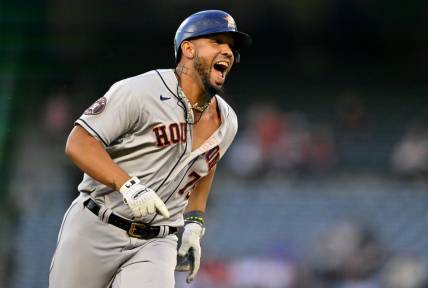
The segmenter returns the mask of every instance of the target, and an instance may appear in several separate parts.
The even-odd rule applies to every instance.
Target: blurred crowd
[[[323,176],[349,168],[355,168],[370,169],[401,177],[427,179],[428,173],[428,126],[425,120],[408,124],[391,130],[396,137],[388,140],[381,139],[382,131],[376,132],[366,106],[358,95],[351,93],[345,93],[338,97],[334,113],[330,118],[321,120],[311,118],[306,112],[299,110],[288,111],[275,104],[263,104],[257,103],[241,112],[240,131],[227,157],[227,167],[237,176],[245,178],[273,176],[286,177],[298,175],[309,176]]]
[[[301,112],[292,112],[286,113],[274,106],[262,106],[258,105],[250,108],[245,114],[245,122],[240,124],[242,128],[228,155],[228,166],[238,175],[244,177],[257,177],[293,174],[297,173],[312,174],[323,174],[329,172],[336,166],[337,162],[333,132],[327,125],[310,123],[305,114]]]
[[[273,255],[260,257],[252,256],[225,261],[204,259],[201,270],[192,287],[197,288],[212,288],[216,287],[229,288],[428,288],[428,267],[425,261],[417,255],[392,253],[385,247],[389,246],[378,238],[375,232],[366,225],[349,220],[350,221],[340,221],[331,225],[314,239],[312,248],[303,257],[295,257],[285,254],[277,253]],[[178,288],[185,288],[183,273],[178,273]]]
[[[421,203],[417,212],[404,218],[400,210],[412,210],[414,202],[422,202],[417,194],[425,194],[425,185],[419,190],[408,189],[409,183],[428,182],[427,68],[427,13],[426,4],[419,1],[350,1],[264,1],[250,6],[247,1],[171,1],[167,10],[163,1],[60,1],[30,1],[24,5],[19,1],[4,1],[0,7],[0,22],[3,26],[1,48],[5,56],[0,69],[0,113],[4,112],[1,125],[12,139],[3,143],[6,168],[0,206],[0,287],[25,288],[47,287],[47,274],[62,216],[71,199],[77,195],[76,186],[82,175],[64,155],[64,145],[74,119],[116,80],[153,68],[167,67],[173,63],[173,34],[179,20],[193,11],[212,6],[230,11],[244,30],[254,37],[254,46],[242,54],[243,60],[228,88],[240,92],[229,100],[239,116],[239,132],[224,160],[220,162],[216,181],[228,184],[226,177],[235,178],[240,186],[250,183],[257,187],[247,197],[262,198],[267,184],[282,186],[271,194],[276,201],[286,188],[284,179],[297,179],[300,183],[327,178],[337,182],[341,193],[350,188],[341,184],[338,174],[345,172],[352,178],[359,173],[370,174],[363,181],[384,177],[406,196],[399,199],[382,182],[368,193],[375,194],[384,189],[387,195],[380,200],[394,207],[388,215],[378,208],[382,203],[361,203],[380,213],[377,229],[353,220],[334,223],[326,228],[321,225],[320,210],[305,206],[317,195],[330,202],[335,198],[314,185],[309,187],[313,193],[298,199],[303,212],[322,231],[312,240],[312,247],[303,255],[281,250],[261,256],[257,254],[228,259],[203,256],[201,272],[190,287],[253,288],[428,288],[426,257],[388,248],[395,239],[383,237],[379,227],[393,225],[399,235],[404,224],[410,235],[404,245],[423,247],[428,223],[426,203]],[[265,210],[254,216],[249,215],[254,207],[235,205],[245,213],[244,220],[264,217]],[[359,197],[371,199],[362,185],[355,188]],[[285,233],[289,233],[291,224],[275,218]],[[177,288],[189,287],[184,282],[185,274],[179,273]],[[392,214],[402,221],[401,226],[389,222]],[[410,198],[413,205],[399,205]],[[213,192],[213,206],[219,200]],[[356,204],[341,194],[351,206]],[[241,244],[239,234],[234,247]],[[363,208],[354,213],[368,213]]]
[[[428,288],[427,263],[416,255],[402,255],[390,253],[385,247],[389,246],[378,238],[376,232],[359,223],[349,221],[335,224],[314,239],[312,249],[305,255],[289,255],[280,251],[272,255],[254,256],[232,259],[204,259],[202,269],[192,287],[257,288],[335,287],[340,288]],[[66,136],[71,128],[74,114],[69,97],[61,91],[53,91],[41,112],[40,117],[21,133],[17,141],[15,163],[12,168],[11,189],[12,203],[16,207],[18,218],[18,228],[9,240],[15,243],[1,261],[12,268],[11,287],[28,287],[32,283],[39,283],[41,288],[46,279],[41,276],[48,270],[49,260],[53,252],[57,230],[63,211],[76,192],[74,182],[80,180],[80,173],[66,160],[63,152]],[[357,97],[348,95],[338,103],[336,126],[311,119],[303,111],[285,111],[277,105],[255,105],[240,113],[240,131],[225,160],[224,170],[231,171],[233,176],[241,179],[280,178],[298,176],[308,176],[319,177],[331,174],[341,169],[341,158],[338,137],[344,131],[354,137],[365,135],[368,129],[366,108]],[[393,145],[389,168],[390,172],[407,177],[426,177],[428,170],[428,130],[422,123],[406,129]],[[48,240],[34,249],[26,242],[32,235],[42,235]],[[184,275],[178,275],[178,287],[184,287]],[[43,259],[43,265],[37,265],[28,259]]]

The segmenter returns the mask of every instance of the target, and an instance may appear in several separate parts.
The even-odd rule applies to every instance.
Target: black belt
[[[133,222],[112,213],[108,219],[108,223],[113,225],[126,231],[127,231],[128,235],[137,238],[141,239],[145,239],[145,240],[154,238],[159,236],[161,230],[161,226],[150,226],[146,224],[138,222]],[[84,204],[87,208],[96,215],[98,216],[99,212],[101,208],[96,202],[91,199],[89,199],[84,202]],[[166,234],[173,234],[177,232],[177,227],[163,226],[162,228],[167,229]]]

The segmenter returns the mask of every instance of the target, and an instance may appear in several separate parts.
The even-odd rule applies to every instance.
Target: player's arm
[[[84,172],[99,182],[110,187],[116,191],[120,191],[123,195],[125,203],[128,204],[136,217],[141,217],[156,212],[156,210],[165,217],[169,219],[169,213],[163,202],[152,189],[140,184],[140,180],[136,177],[131,177],[114,162],[101,143],[80,126],[76,125],[72,130],[68,138],[65,151],[67,156]]]
[[[117,191],[118,191],[127,180],[132,178],[114,162],[106,151],[102,144],[79,125],[75,125],[70,134],[67,140],[65,152],[68,157],[84,172],[99,182],[104,184]]]
[[[185,212],[197,211],[204,212],[206,211],[206,206],[208,198],[210,192],[216,169],[216,165],[209,171],[208,175],[199,180],[196,185],[192,192],[185,210]]]
[[[198,182],[189,199],[184,218],[185,218],[185,224],[183,233],[181,236],[181,243],[178,252],[176,271],[191,271],[187,277],[186,280],[189,284],[194,279],[199,269],[200,265],[201,251],[200,240],[204,233],[204,215],[208,198],[215,172],[215,165],[207,175]]]

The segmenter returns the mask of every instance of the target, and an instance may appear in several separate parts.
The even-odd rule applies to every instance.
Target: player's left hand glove
[[[178,251],[178,254],[176,270],[179,271],[190,271],[189,275],[187,276],[186,281],[188,283],[192,282],[198,271],[200,266],[201,252],[200,240],[204,233],[204,229],[203,225],[198,223],[192,222],[187,222],[184,227],[184,231],[181,240],[181,245]]]

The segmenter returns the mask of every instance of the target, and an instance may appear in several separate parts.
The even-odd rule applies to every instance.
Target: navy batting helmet
[[[184,20],[179,27],[176,32],[174,40],[175,59],[177,64],[179,62],[181,55],[181,51],[180,46],[183,41],[208,35],[221,34],[227,33],[233,36],[234,42],[233,48],[235,56],[235,62],[238,63],[240,57],[237,50],[250,45],[252,41],[250,36],[248,34],[238,31],[236,24],[232,16],[225,12],[220,10],[204,10],[191,15]]]

